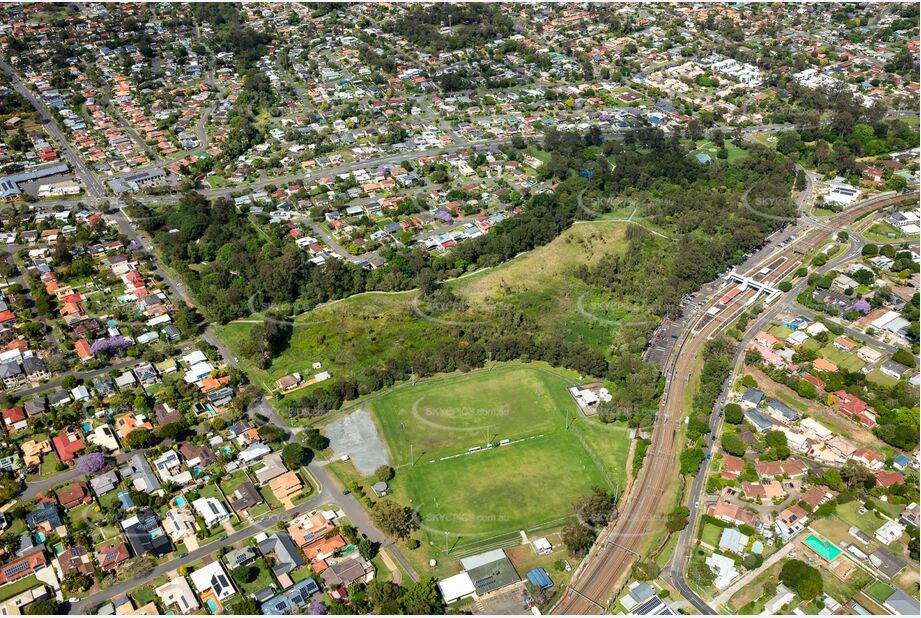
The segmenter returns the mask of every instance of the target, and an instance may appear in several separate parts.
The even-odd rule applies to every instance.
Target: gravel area
[[[358,471],[365,475],[373,474],[380,465],[390,465],[390,459],[385,445],[369,413],[364,410],[357,410],[325,426],[324,431],[325,436],[329,439],[331,447],[338,458],[347,454]]]

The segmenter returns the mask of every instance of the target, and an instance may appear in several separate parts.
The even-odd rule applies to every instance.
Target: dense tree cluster
[[[498,6],[486,4],[438,4],[411,7],[398,18],[383,25],[386,31],[405,38],[416,46],[434,52],[455,50],[486,43],[505,38],[511,34],[513,24],[511,19],[502,13]],[[444,34],[441,29],[450,27],[450,31]]]
[[[238,5],[234,3],[194,3],[192,7],[192,14],[197,20],[211,24],[213,32],[208,42],[216,52],[229,52],[236,61],[241,69],[248,69],[253,67],[266,52],[266,46],[271,42],[272,38],[267,32],[258,32],[249,27],[244,25]]]
[[[781,582],[789,588],[795,591],[800,598],[806,600],[811,600],[821,595],[823,588],[823,581],[821,573],[819,570],[799,560],[791,559],[786,562],[781,569],[780,578]]]

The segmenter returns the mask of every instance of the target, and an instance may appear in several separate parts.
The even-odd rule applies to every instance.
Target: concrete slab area
[[[330,442],[330,446],[337,457],[348,455],[356,469],[364,475],[371,475],[380,465],[390,465],[390,458],[382,438],[369,413],[365,410],[357,410],[325,426],[324,433]]]

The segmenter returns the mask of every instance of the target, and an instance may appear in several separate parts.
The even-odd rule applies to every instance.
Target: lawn
[[[885,521],[876,515],[872,510],[862,515],[856,511],[861,507],[857,501],[852,501],[837,507],[837,515],[850,526],[856,526],[872,537],[875,532]]]
[[[737,146],[727,139],[724,144],[728,154],[728,158],[724,160],[717,157],[719,149],[709,140],[705,140],[697,144],[697,148],[690,152],[689,156],[693,157],[699,154],[706,154],[710,156],[713,162],[724,161],[731,163],[747,156],[747,151]]]
[[[273,575],[263,559],[259,558],[248,566],[257,571],[256,576],[249,582],[240,581],[236,579],[234,580],[245,595],[249,595],[270,585],[274,584]]]
[[[779,325],[775,325],[769,329],[769,333],[780,339],[785,339],[791,335],[794,329],[785,326]]]
[[[778,398],[788,405],[792,407],[801,412],[805,412],[808,410],[809,406],[805,403],[790,395],[779,390],[776,394]]]
[[[0,601],[5,601],[41,583],[38,579],[34,574],[0,587]]]
[[[818,352],[821,356],[834,363],[839,367],[853,373],[860,371],[864,365],[864,361],[859,358],[855,353],[847,353],[840,350],[830,343],[823,348]]]
[[[79,506],[68,511],[67,515],[71,522],[75,527],[79,527],[81,523],[85,521],[92,526],[97,522],[102,520],[102,508],[95,501]]]
[[[864,591],[868,596],[880,604],[883,604],[893,593],[895,589],[879,580],[877,580],[870,585]]]
[[[562,429],[565,422],[564,410],[575,414],[575,406],[566,390],[566,383],[557,376],[521,366],[510,366],[445,379],[428,381],[390,393],[372,403],[372,409],[391,451],[393,461],[398,465],[410,463],[410,450],[417,461],[458,453],[475,446],[484,446],[488,436],[491,442]]]
[[[570,382],[556,372],[538,367],[511,364],[496,367],[491,370],[426,380],[391,392],[370,404],[398,472],[391,486],[396,501],[412,505],[420,514],[424,532],[439,552],[484,544],[490,539],[514,537],[519,529],[558,526],[571,511],[575,500],[590,493],[592,486],[606,486],[617,493],[625,481],[626,460],[630,442],[627,428],[617,424],[608,425],[583,417],[566,389]],[[487,433],[494,448],[485,448]],[[354,473],[347,468],[340,472],[347,477]],[[511,440],[510,444],[499,446],[499,440]]]
[[[603,473],[586,454],[578,439],[570,433],[558,432],[553,434],[530,438],[522,442],[458,457],[449,461],[425,462],[399,470],[396,482],[404,484],[414,498],[413,505],[419,513],[423,529],[433,541],[441,543],[446,535],[463,544],[483,541],[539,525],[559,521],[571,514],[574,501],[590,493],[592,486],[605,486]]]
[[[132,591],[131,595],[135,602],[139,606],[143,606],[149,603],[158,600],[151,586],[142,586]]]
[[[868,373],[866,379],[870,382],[874,383],[887,388],[890,388],[898,383],[898,379],[884,373],[877,368]]]
[[[705,523],[700,536],[702,542],[705,543],[714,548],[718,548],[719,541],[722,535],[723,529],[711,523]]]

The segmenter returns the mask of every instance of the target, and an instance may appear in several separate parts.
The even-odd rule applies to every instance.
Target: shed
[[[553,583],[549,576],[544,568],[538,567],[528,572],[526,576],[528,581],[534,586],[542,590],[548,589],[553,586]]]

